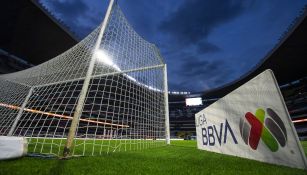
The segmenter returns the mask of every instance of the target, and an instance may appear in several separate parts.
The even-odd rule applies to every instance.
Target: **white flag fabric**
[[[275,78],[271,70],[267,70],[227,95],[201,111],[195,115],[196,124],[197,142],[198,148],[204,150],[251,159],[281,165],[304,169],[307,167],[305,155],[292,122]]]
[[[27,142],[26,138],[22,137],[14,137],[0,136],[0,160],[3,160],[16,158],[21,157],[27,154]]]

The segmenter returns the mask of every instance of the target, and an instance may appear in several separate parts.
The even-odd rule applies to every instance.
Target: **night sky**
[[[221,86],[238,78],[251,69],[278,43],[281,36],[288,28],[295,18],[299,15],[307,0],[236,0],[142,0],[119,0],[118,2],[125,15],[130,23],[139,34],[147,40],[157,45],[168,66],[169,89],[173,91],[185,91],[198,92]],[[66,25],[82,39],[101,23],[108,4],[108,0],[41,0],[41,3],[45,5],[53,14],[57,18],[62,20]]]

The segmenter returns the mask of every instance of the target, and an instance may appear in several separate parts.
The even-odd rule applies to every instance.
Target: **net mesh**
[[[71,155],[97,155],[110,152],[136,150],[164,145],[166,136],[165,121],[167,117],[165,107],[166,103],[165,94],[167,88],[164,79],[164,64],[156,46],[146,41],[136,33],[126,19],[119,6],[115,3],[111,7],[110,15],[105,18],[106,26],[102,31],[103,23],[78,44],[60,55],[42,64],[26,70],[0,76],[0,134],[28,137],[29,143],[29,152],[34,153],[53,154],[58,156],[62,155],[69,131],[80,99],[80,95],[87,77],[89,79],[89,84],[86,88],[85,99],[82,103],[81,115],[77,118],[78,122],[75,132]],[[92,60],[94,64],[91,74],[86,77]],[[100,32],[103,32],[102,39],[98,43]],[[97,42],[100,46],[95,50]]]

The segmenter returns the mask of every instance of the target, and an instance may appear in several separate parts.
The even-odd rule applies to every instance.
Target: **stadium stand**
[[[14,72],[25,69],[32,67],[33,65],[27,62],[22,59],[15,56],[1,49],[0,50],[0,73],[3,74]]]
[[[189,97],[194,97],[201,96],[201,94],[183,95],[178,95],[171,94],[169,95],[170,125],[171,135],[173,138],[180,137],[178,138],[190,139],[191,137],[196,135],[195,130],[195,117],[194,119],[195,113],[196,113],[203,109],[217,100],[218,99],[207,99],[203,100],[203,104],[202,105],[194,106],[186,106],[186,102],[185,99]]]
[[[290,115],[292,119],[293,120],[300,139],[305,140],[307,139],[307,127],[306,120],[304,123],[304,119],[306,119],[307,115],[307,77],[305,77],[301,79],[282,86],[280,87],[283,95]]]

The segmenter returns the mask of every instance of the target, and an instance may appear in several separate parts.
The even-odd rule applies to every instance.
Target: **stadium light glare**
[[[99,49],[96,53],[96,57],[97,61],[107,65],[110,66],[118,71],[123,71],[111,60],[113,60],[109,54],[105,53],[107,52],[101,49]],[[140,85],[144,86],[149,89],[155,91],[161,92],[163,91],[159,89],[151,86],[145,85],[145,84],[138,81],[133,77],[127,74],[124,74],[127,78],[135,82]]]
[[[110,66],[118,71],[122,71],[121,70],[112,60],[113,60],[110,55],[106,53],[106,51],[99,49],[98,49],[96,53],[96,58],[98,62],[101,62],[109,66]]]

